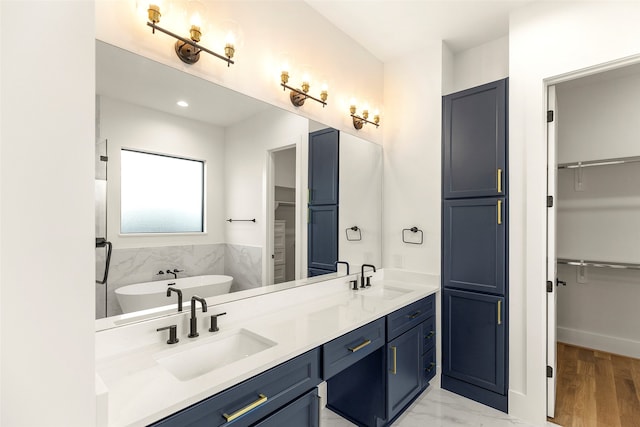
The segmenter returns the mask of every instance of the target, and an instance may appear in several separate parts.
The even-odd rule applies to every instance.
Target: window
[[[204,210],[204,162],[168,156],[121,149],[121,233],[173,233],[204,232],[203,214]]]

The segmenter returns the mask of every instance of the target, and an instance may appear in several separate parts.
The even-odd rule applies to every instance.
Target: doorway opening
[[[296,183],[296,146],[283,149],[271,152],[273,175],[271,189],[273,212],[272,211],[273,243],[272,259],[273,269],[273,284],[296,280],[296,214],[297,210],[296,199],[297,190]]]
[[[547,281],[548,344],[547,358],[548,396],[547,414],[553,422],[562,425],[636,425],[640,417],[640,316],[637,306],[640,297],[640,169],[640,63],[627,62],[602,66],[599,70],[564,77],[548,85],[548,143],[548,160]]]

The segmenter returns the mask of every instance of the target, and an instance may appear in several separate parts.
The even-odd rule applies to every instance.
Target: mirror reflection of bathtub
[[[205,298],[219,295],[228,294],[234,277],[224,275],[205,275],[132,284],[115,289],[116,297],[124,313],[129,313],[156,307],[169,305],[175,303],[177,307],[177,296],[174,292],[170,297],[167,297],[167,288],[171,287],[182,291],[183,301],[183,309],[188,309],[191,297],[195,295]]]

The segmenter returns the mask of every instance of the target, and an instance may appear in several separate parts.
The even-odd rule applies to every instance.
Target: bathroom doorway
[[[296,280],[296,225],[297,207],[296,203],[297,195],[296,146],[271,152],[273,171],[272,187],[273,217],[273,241],[272,261],[273,267],[273,284]]]

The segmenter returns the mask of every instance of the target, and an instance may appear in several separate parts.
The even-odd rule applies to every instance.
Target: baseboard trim
[[[593,349],[634,358],[640,358],[640,342],[618,337],[603,335],[576,329],[557,327],[557,340],[561,342],[582,347]]]

